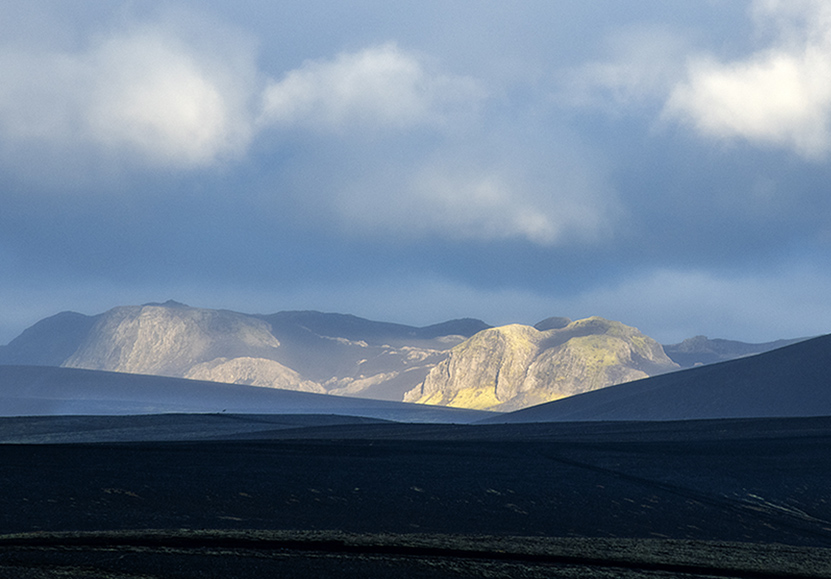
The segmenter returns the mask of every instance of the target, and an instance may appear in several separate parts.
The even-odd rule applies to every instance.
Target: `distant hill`
[[[681,343],[663,346],[664,350],[669,357],[683,368],[687,368],[702,365],[710,364],[769,351],[802,341],[808,338],[786,339],[763,343],[747,343],[739,341],[720,339],[710,339],[704,336],[697,336],[686,339]]]
[[[294,391],[164,377],[45,366],[0,366],[0,416],[97,415],[127,415],[172,413],[304,414],[352,416],[409,422],[444,422],[465,423],[484,418],[487,414],[471,410],[437,408],[397,402],[341,397]]]
[[[562,318],[550,318],[533,327],[515,324],[482,331],[452,349],[448,358],[431,370],[423,383],[407,393],[404,400],[428,404],[496,410],[512,410],[678,369],[677,365],[665,355],[660,345],[634,328],[597,317],[572,322]]]
[[[490,422],[517,422],[635,420],[676,420],[697,419],[831,416],[831,335],[826,335],[753,356],[694,368],[615,386],[499,416]]]

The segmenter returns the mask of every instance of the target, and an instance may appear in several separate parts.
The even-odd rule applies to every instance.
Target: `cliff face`
[[[569,323],[541,331],[529,326],[511,325],[483,331],[453,348],[448,358],[431,370],[424,382],[405,395],[405,401],[480,409],[513,410],[677,369],[678,365],[668,358],[659,344],[632,327],[595,317]]]
[[[148,305],[122,307],[111,310],[102,316],[94,326],[87,339],[63,365],[69,367],[170,376],[184,376],[193,366],[222,357],[227,358],[245,354],[250,356],[255,352],[269,358],[280,345],[265,322],[231,312],[182,307]]]

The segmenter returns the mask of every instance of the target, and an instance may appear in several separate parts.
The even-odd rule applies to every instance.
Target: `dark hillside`
[[[74,354],[87,337],[97,321],[97,316],[88,316],[73,312],[63,312],[40,321],[26,330],[6,346],[0,346],[0,364],[59,366]]]
[[[487,419],[494,422],[517,422],[607,420],[674,420],[753,417],[831,416],[831,334],[753,356],[685,370],[618,385]]]

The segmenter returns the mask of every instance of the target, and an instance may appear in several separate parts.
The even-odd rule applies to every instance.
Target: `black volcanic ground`
[[[293,417],[282,424],[277,417],[165,415],[141,426],[146,417],[73,417],[85,421],[85,437],[123,442],[52,444],[11,444],[34,434],[47,441],[51,433],[44,419],[0,419],[0,534],[0,577],[59,577],[32,571],[88,569],[88,577],[126,577],[127,571],[146,577],[233,577],[279,569],[287,576],[325,576],[337,568],[342,576],[477,576],[486,566],[498,576],[599,576],[566,574],[580,568],[611,569],[609,576],[739,576],[803,576],[821,576],[831,569],[828,551],[831,533],[831,417],[636,423],[579,423],[496,425],[405,425],[366,420],[347,423],[327,417]],[[196,432],[201,419],[205,426],[237,423],[217,434],[222,440],[142,441],[141,429]],[[728,574],[712,555],[720,550],[737,556],[750,549],[741,574]],[[776,574],[747,574],[751,559],[767,568],[783,565]],[[55,418],[54,440],[67,440],[67,419]],[[602,539],[615,541],[612,555],[591,555]],[[523,550],[530,542],[510,537],[537,537],[536,556]],[[620,562],[642,549],[649,552],[634,564]],[[481,535],[491,537],[489,547],[476,542]],[[429,547],[410,548],[419,536]],[[799,561],[822,571],[813,575]],[[37,533],[21,538],[8,534]]]

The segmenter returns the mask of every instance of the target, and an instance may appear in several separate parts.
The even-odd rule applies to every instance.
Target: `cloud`
[[[537,245],[551,246],[575,240],[590,241],[610,233],[619,207],[614,195],[581,157],[573,134],[568,136],[568,146],[557,142],[557,134],[528,124],[535,121],[508,122],[498,113],[477,115],[492,104],[487,88],[478,80],[442,73],[429,58],[388,43],[322,60],[308,61],[265,89],[260,128],[295,137],[297,132],[280,133],[281,129],[293,129],[319,136],[308,157],[294,163],[290,187],[306,206],[315,206],[315,220],[333,222],[343,231],[355,236],[405,240],[430,238],[471,241],[521,239]]]
[[[256,136],[265,137],[256,143],[291,151],[293,162],[269,175],[278,206],[289,204],[327,228],[334,221],[352,234],[398,239],[433,238],[480,241],[520,239],[544,246],[597,238],[610,230],[617,204],[601,182],[573,150],[573,138],[567,147],[547,143],[558,135],[537,130],[526,121],[507,120],[482,81],[446,72],[430,57],[389,42],[306,62],[273,81],[258,67],[253,43],[224,25],[199,19],[190,12],[168,12],[160,17],[116,26],[100,23],[98,34],[83,31],[75,42],[47,43],[43,49],[20,40],[0,46],[0,144],[7,170],[65,191],[68,187],[110,190],[126,166],[141,175],[167,175],[163,170],[197,171],[247,157]]]
[[[211,41],[220,45],[221,49],[211,49],[205,38],[192,35],[169,22],[160,21],[133,26],[96,37],[84,47],[74,50],[37,51],[31,47],[0,46],[0,138],[7,149],[52,148],[58,157],[71,155],[79,148],[91,148],[104,157],[134,158],[149,165],[188,168],[205,166],[243,151],[251,137],[250,91],[255,80],[253,53],[222,30],[211,36]]]
[[[402,50],[393,42],[351,53],[342,53],[331,60],[306,61],[300,68],[290,71],[279,81],[270,83],[264,94],[261,122],[287,126],[311,127],[318,130],[339,132],[353,127],[405,129],[420,125],[441,126],[457,115],[468,116],[484,95],[482,89],[473,79],[431,71],[425,58]]]
[[[252,72],[231,71],[232,63],[219,61],[202,54],[161,30],[150,28],[107,39],[87,56],[85,65],[93,69],[94,81],[86,114],[86,128],[91,138],[105,146],[131,149],[157,162],[194,166],[210,164],[222,156],[237,153],[245,148],[251,136],[250,120],[246,107]]]
[[[590,62],[565,71],[556,94],[557,101],[569,106],[596,108],[615,114],[663,97],[682,74],[679,65],[689,47],[683,35],[666,27],[648,26],[627,27],[606,39],[608,52],[614,55],[611,59]]]
[[[523,165],[496,161],[471,167],[457,166],[458,158],[453,163],[439,162],[428,165],[414,175],[407,190],[412,204],[397,222],[410,222],[412,230],[424,229],[457,239],[482,240],[520,238],[539,245],[549,246],[575,240],[586,241],[602,236],[607,227],[611,229],[615,208],[613,195],[601,200],[599,184],[578,183],[578,176],[561,166],[554,168],[550,179],[540,183],[526,173]]]
[[[561,236],[560,224],[540,206],[530,199],[522,184],[508,180],[494,171],[477,171],[466,174],[443,168],[438,170],[426,170],[416,177],[413,187],[412,194],[427,219],[418,220],[416,227],[427,225],[431,228],[443,229],[462,239],[485,239],[521,237],[535,243],[550,245]]]
[[[523,238],[533,243],[547,245],[560,241],[567,218],[555,217],[550,210],[551,203],[540,203],[522,183],[512,182],[493,167],[470,171],[447,167],[425,166],[406,177],[399,185],[392,185],[386,192],[381,184],[358,183],[341,191],[339,199],[340,212],[348,227],[362,232],[371,231],[376,235],[402,237],[428,237],[437,236],[448,239],[480,241],[498,239]]]
[[[760,27],[768,26],[775,30],[776,36],[771,47],[755,53],[746,59],[724,62],[710,56],[695,56],[690,59],[687,69],[687,78],[673,89],[666,103],[662,116],[693,126],[701,135],[723,139],[740,138],[754,144],[791,148],[804,157],[816,159],[825,157],[831,148],[831,4],[819,1],[784,2],[771,0],[754,4],[754,14]]]
[[[345,156],[341,150],[318,152],[321,156],[306,160],[302,167],[295,164],[290,186],[306,206],[314,207],[317,223],[333,226],[352,237],[409,242],[420,239],[479,242],[519,240],[548,247],[571,243],[590,244],[613,237],[623,211],[616,193],[606,182],[604,171],[591,161],[591,155],[574,141],[563,136],[563,143],[540,142],[540,139],[552,139],[557,133],[534,134],[536,130],[519,124],[508,131],[485,126],[415,145],[390,138],[363,144]],[[326,166],[329,170],[322,174],[319,166]]]

